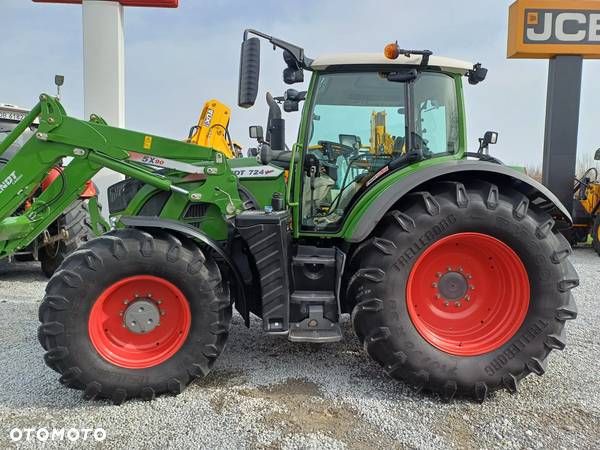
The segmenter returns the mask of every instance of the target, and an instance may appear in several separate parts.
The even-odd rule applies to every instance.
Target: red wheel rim
[[[140,275],[123,279],[108,287],[99,297],[91,309],[88,325],[89,335],[94,348],[107,361],[117,366],[132,369],[140,369],[152,367],[162,363],[174,355],[181,347],[187,338],[191,323],[191,314],[188,301],[180,289],[165,279],[147,275]],[[133,326],[136,317],[146,318],[146,331],[141,331]],[[137,316],[131,314],[139,314],[140,309],[146,311],[143,316]],[[124,322],[129,318],[129,326]]]
[[[514,251],[501,241],[488,235],[477,233],[458,233],[439,240],[424,251],[417,260],[408,279],[406,296],[409,315],[416,329],[427,342],[446,353],[463,356],[476,356],[490,352],[500,347],[513,337],[524,321],[529,306],[530,290],[529,280],[523,263]]]

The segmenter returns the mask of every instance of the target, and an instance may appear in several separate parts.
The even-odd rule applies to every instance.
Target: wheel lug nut
[[[435,297],[436,299],[440,299],[441,297],[441,296],[439,293],[435,295]]]
[[[128,305],[129,303],[129,301],[128,300],[124,300],[123,303],[124,305]]]
[[[461,305],[461,303],[459,302],[455,302],[455,306],[458,307],[462,306]]]
[[[472,275],[471,274],[467,274],[464,276],[468,279],[472,279]]]
[[[442,273],[441,272],[437,272],[436,275],[436,277],[441,278],[442,277]]]
[[[449,306],[449,302],[445,301],[447,302],[444,302],[444,306]]]
[[[448,272],[451,272],[452,271],[452,267],[450,266],[448,266],[447,269]]]
[[[464,300],[468,302],[470,301],[470,297],[469,295],[465,295]]]
[[[436,282],[433,282],[432,285],[432,287],[436,288],[438,285]]]
[[[463,272],[463,268],[462,267],[458,267],[458,271],[461,272]]]
[[[469,285],[469,289],[471,290],[475,290],[475,286],[473,285]]]

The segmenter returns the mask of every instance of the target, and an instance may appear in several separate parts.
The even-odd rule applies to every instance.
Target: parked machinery
[[[573,219],[573,227],[569,235],[572,243],[579,243],[588,241],[589,236],[591,236],[593,248],[600,256],[600,182],[597,168],[591,167],[575,182],[575,193]],[[595,153],[594,159],[600,162],[600,148]]]
[[[67,116],[59,101],[43,93],[35,108],[0,145],[0,154],[39,116],[39,129],[0,172],[0,257],[24,247],[78,197],[86,182],[104,166],[130,177],[110,189],[110,209],[115,230],[88,242],[66,259],[50,281],[40,311],[39,340],[46,352],[45,360],[66,386],[84,391],[84,398],[107,397],[117,404],[135,396],[149,400],[162,393],[180,393],[194,378],[205,376],[225,347],[234,305],[249,326],[251,313],[260,318],[265,333],[298,342],[328,343],[341,340],[340,315],[350,312],[354,329],[364,349],[392,377],[451,399],[457,394],[483,401],[490,392],[503,388],[515,393],[520,380],[531,373],[543,375],[550,350],[565,348],[564,323],[578,315],[572,293],[579,280],[569,260],[570,246],[557,229],[557,222],[570,222],[569,213],[546,188],[521,172],[483,157],[468,161],[462,79],[474,84],[484,81],[486,70],[480,65],[432,55],[430,51],[404,50],[392,43],[383,54],[339,54],[310,59],[300,47],[254,30],[245,30],[241,54],[239,106],[252,107],[258,94],[261,37],[284,51],[284,82],[302,82],[306,71],[313,73],[306,95],[289,95],[287,110],[294,111],[305,100],[297,141],[287,152],[285,142],[285,120],[271,94],[267,95],[270,113],[265,135],[255,126],[251,134],[261,139],[257,157],[229,159],[214,149],[109,126],[96,115],[87,123]],[[369,142],[372,112],[386,111],[386,133],[404,139],[405,151],[375,153],[351,142]],[[31,205],[28,215],[17,212],[54,163],[67,155],[74,158],[64,169],[64,183],[54,181]],[[324,178],[329,188],[326,196],[321,193]],[[487,132],[482,145],[494,141]]]
[[[45,275],[50,277],[67,255],[73,251],[83,242],[96,236],[92,225],[101,221],[100,217],[92,219],[91,215],[97,210],[97,195],[96,188],[89,180],[77,199],[53,222],[25,247],[7,256],[12,261],[21,261],[40,260],[41,268]],[[22,119],[26,117],[29,111],[10,104],[0,104],[0,142],[14,130]],[[56,165],[50,168],[46,176],[21,206],[19,212],[26,213],[30,208],[32,203],[54,180],[62,178],[64,169],[61,160]],[[18,139],[13,142],[0,159],[0,168],[6,164],[26,141],[34,134],[37,128],[37,123],[33,122]],[[88,207],[90,201],[94,203],[91,214]],[[98,235],[108,228],[99,227]]]

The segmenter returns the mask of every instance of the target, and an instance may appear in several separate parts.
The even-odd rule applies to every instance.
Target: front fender
[[[503,165],[483,161],[461,160],[455,160],[432,165],[409,173],[403,170],[391,174],[369,188],[358,200],[350,212],[344,226],[345,230],[343,234],[349,236],[346,240],[353,243],[360,242],[366,239],[380,220],[403,196],[424,184],[433,180],[452,177],[454,179],[481,179],[498,184],[507,183],[524,194],[537,205],[542,207],[554,217],[571,224],[572,222],[570,214],[566,208],[550,190],[524,173]]]

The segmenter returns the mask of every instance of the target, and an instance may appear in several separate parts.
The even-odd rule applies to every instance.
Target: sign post
[[[573,181],[575,176],[583,59],[600,59],[600,0],[518,0],[510,6],[508,37],[508,58],[549,59],[549,68],[543,162],[543,182],[561,201],[570,210],[573,202]]]
[[[179,0],[32,0],[41,3],[61,3],[82,4],[83,28],[84,106],[84,112],[87,118],[93,113],[103,117],[110,126],[125,127],[124,38],[124,6],[153,7],[165,7],[176,8]],[[107,205],[106,189],[123,177],[107,169],[103,169],[93,178],[99,189],[99,199],[102,204]],[[108,208],[103,212],[107,214]]]

